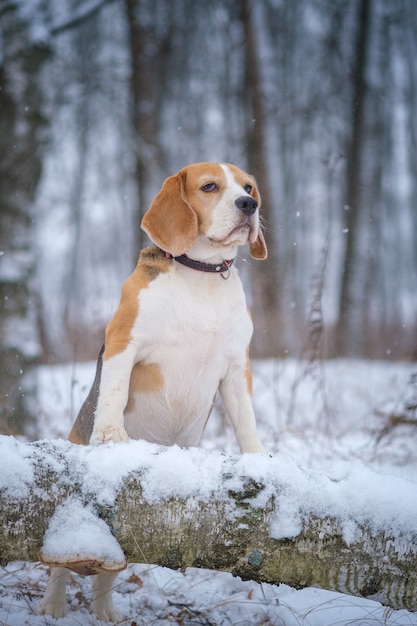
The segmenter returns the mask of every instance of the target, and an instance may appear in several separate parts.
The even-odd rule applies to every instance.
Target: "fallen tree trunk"
[[[244,579],[274,583],[286,583],[296,588],[314,586],[375,599],[394,608],[417,610],[417,490],[416,484],[390,477],[382,477],[358,463],[345,467],[345,476],[329,476],[299,468],[291,458],[255,455],[229,456],[218,452],[194,449],[164,448],[141,442],[94,447],[76,446],[62,441],[21,443],[10,437],[0,437],[0,564],[15,560],[36,560],[55,508],[73,498],[105,521],[131,562],[146,562],[174,568],[199,567],[229,572]]]

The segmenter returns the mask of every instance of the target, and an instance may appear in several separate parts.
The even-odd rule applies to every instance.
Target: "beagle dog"
[[[120,304],[106,330],[105,343],[98,359],[96,374],[91,390],[71,430],[69,441],[78,444],[95,444],[143,439],[163,445],[197,446],[201,438],[218,389],[233,427],[241,452],[262,452],[263,448],[257,434],[251,399],[252,380],[249,359],[249,348],[253,327],[240,279],[233,263],[239,246],[249,243],[250,256],[261,260],[267,257],[267,249],[259,221],[260,195],[254,178],[234,165],[208,162],[189,165],[167,179],[144,216],[141,225],[154,245],[142,251],[136,268],[122,287]],[[52,567],[52,575],[39,611],[58,617],[66,614],[65,569]],[[100,571],[95,582],[93,610],[101,620],[116,620],[120,617],[114,609],[111,597],[111,588],[115,574]]]

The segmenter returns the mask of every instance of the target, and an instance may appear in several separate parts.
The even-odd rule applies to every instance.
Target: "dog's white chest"
[[[187,352],[191,360],[209,346],[220,356],[234,347],[235,337],[240,334],[239,348],[245,340],[249,340],[252,330],[246,310],[245,300],[240,281],[235,272],[227,282],[218,275],[201,278],[199,273],[187,280],[173,272],[166,275],[162,275],[150,284],[149,288],[142,290],[139,297],[139,313],[133,331],[134,336],[138,335],[144,343],[140,347],[151,349],[153,354],[168,346],[172,349],[177,347],[181,353]]]
[[[237,273],[226,283],[219,275],[212,276],[208,282],[196,275],[190,283],[169,274],[161,276],[140,294],[138,316],[132,332],[134,341],[138,346],[137,360],[157,367],[161,377],[161,387],[155,390],[145,391],[130,390],[135,397],[125,417],[126,428],[131,437],[141,438],[146,430],[146,438],[162,443],[176,442],[180,445],[197,445],[210,412],[215,395],[221,381],[227,373],[230,363],[239,360],[245,366],[243,346],[249,343],[252,327],[247,311],[242,288]]]

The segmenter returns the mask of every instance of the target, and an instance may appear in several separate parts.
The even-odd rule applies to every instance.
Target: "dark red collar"
[[[200,271],[212,273],[220,273],[223,278],[223,273],[229,272],[232,265],[234,261],[234,259],[222,261],[221,263],[217,264],[212,264],[203,262],[189,258],[188,256],[184,254],[176,257],[167,252],[165,254],[167,258],[171,258],[180,263],[190,268]]]

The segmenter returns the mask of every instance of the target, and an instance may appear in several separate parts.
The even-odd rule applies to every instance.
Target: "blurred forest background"
[[[261,189],[269,260],[255,263],[244,250],[240,264],[256,326],[253,357],[343,357],[417,359],[417,13],[415,0],[62,0],[0,0],[0,431],[19,432],[30,415],[36,377],[29,375],[37,363],[58,363],[94,359],[103,340],[104,327],[118,303],[121,283],[134,266],[139,248],[147,242],[139,229],[140,218],[165,177],[191,162],[206,160],[230,161],[254,174]]]

